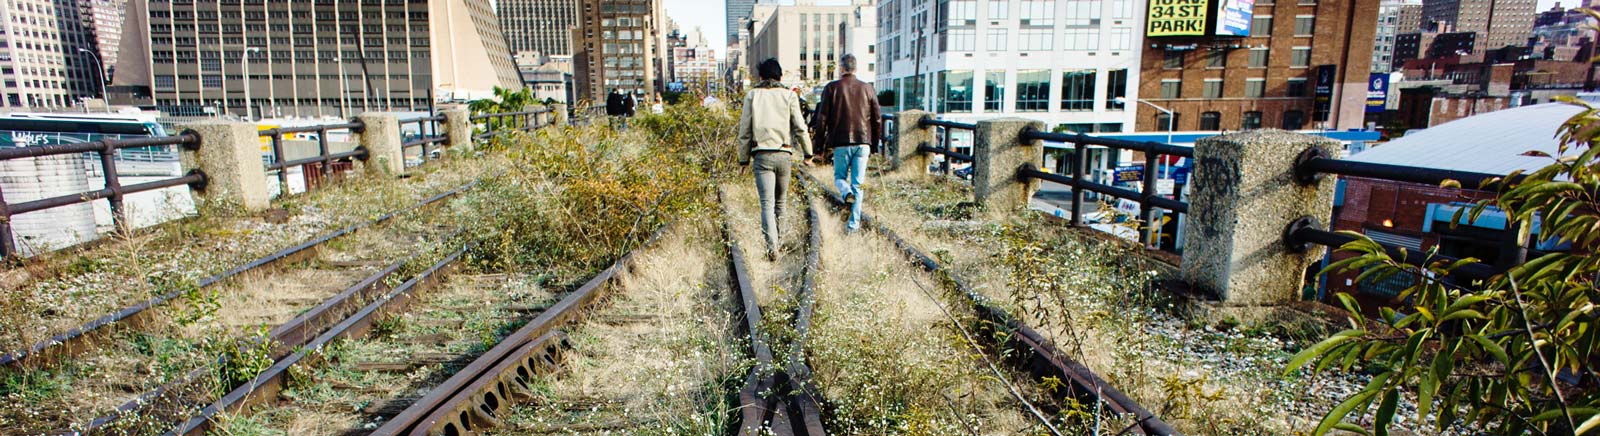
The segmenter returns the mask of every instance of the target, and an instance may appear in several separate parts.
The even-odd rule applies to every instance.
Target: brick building
[[[1318,128],[1345,129],[1362,127],[1365,96],[1375,38],[1379,0],[1256,1],[1247,37],[1203,36],[1148,36],[1142,49],[1141,78],[1137,96],[1175,112],[1176,130],[1191,131],[1241,130],[1267,127],[1293,129]],[[1167,130],[1166,114],[1154,111],[1140,115],[1136,121],[1137,131]],[[1324,100],[1318,105],[1319,90]],[[1320,73],[1323,86],[1318,87]]]

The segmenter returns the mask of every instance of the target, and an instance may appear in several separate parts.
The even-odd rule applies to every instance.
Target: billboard
[[[1336,65],[1320,65],[1315,68],[1314,105],[1314,121],[1329,121],[1331,106],[1336,79]]]
[[[1254,0],[1217,0],[1216,25],[1215,35],[1222,36],[1244,37],[1249,36],[1253,19],[1253,12]]]
[[[1387,73],[1372,73],[1369,78],[1366,102],[1366,113],[1381,113],[1386,110],[1390,75]]]
[[[1147,31],[1146,36],[1152,37],[1175,36],[1206,36],[1208,21],[1208,0],[1150,0],[1147,18]]]

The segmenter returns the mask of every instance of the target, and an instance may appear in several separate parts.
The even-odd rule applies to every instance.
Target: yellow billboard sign
[[[1202,36],[1206,35],[1208,20],[1208,0],[1150,0],[1147,19],[1147,31],[1146,36],[1152,37],[1171,36]]]

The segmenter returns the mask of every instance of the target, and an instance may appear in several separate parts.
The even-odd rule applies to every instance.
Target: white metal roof
[[[1350,156],[1348,160],[1354,161],[1495,174],[1505,174],[1518,169],[1529,171],[1544,167],[1553,162],[1548,158],[1521,155],[1534,149],[1555,156],[1558,144],[1555,135],[1558,127],[1583,108],[1563,103],[1549,103],[1501,110],[1460,119],[1416,132]]]

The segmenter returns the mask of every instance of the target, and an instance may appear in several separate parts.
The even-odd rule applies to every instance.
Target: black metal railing
[[[270,139],[270,146],[273,160],[265,166],[267,171],[275,172],[279,185],[279,197],[290,195],[289,169],[297,167],[301,169],[307,191],[311,190],[325,178],[350,167],[352,159],[366,159],[369,151],[358,145],[353,150],[335,153],[330,151],[329,141],[329,133],[343,131],[348,135],[358,134],[364,130],[364,124],[358,120],[345,123],[290,127],[284,127],[260,130],[259,135]],[[292,160],[287,159],[285,146],[286,136],[315,133],[318,148],[315,156]],[[314,168],[316,172],[309,171]]]
[[[448,137],[440,132],[441,124],[446,120],[443,114],[429,116],[400,120],[400,125],[403,139],[402,150],[420,147],[418,166],[435,157],[433,155],[440,146],[450,146]],[[405,133],[407,124],[416,124],[416,134],[411,137]]]
[[[18,254],[12,226],[12,218],[16,215],[105,199],[109,201],[115,232],[127,232],[131,226],[123,197],[130,194],[186,185],[193,189],[203,189],[207,179],[203,172],[195,170],[178,177],[122,186],[116,167],[116,155],[118,150],[137,147],[168,146],[182,146],[192,150],[197,149],[201,138],[193,132],[185,132],[174,136],[121,139],[110,139],[84,143],[0,149],[0,161],[88,153],[98,153],[104,185],[102,189],[16,203],[8,203],[0,192],[0,255],[9,258]]]
[[[481,124],[482,133],[473,136],[475,140],[487,139],[499,134],[512,131],[529,132],[554,123],[555,117],[552,109],[545,107],[537,109],[517,112],[480,114],[470,117],[471,122],[475,125]]]
[[[1505,175],[1361,162],[1337,159],[1316,148],[1311,148],[1302,153],[1295,161],[1294,173],[1297,183],[1311,184],[1324,174],[1441,186],[1447,181],[1454,181],[1463,189],[1484,188],[1487,182],[1498,181],[1503,184],[1514,184],[1523,176],[1509,177]],[[1529,252],[1528,241],[1521,239],[1511,220],[1506,219],[1506,228],[1501,234],[1498,258],[1493,260],[1493,264],[1469,264],[1453,271],[1453,277],[1469,280],[1488,278],[1526,262]],[[1284,233],[1284,241],[1291,249],[1304,250],[1314,243],[1335,249],[1357,238],[1323,229],[1315,219],[1307,217],[1294,222]],[[1393,259],[1402,263],[1421,266],[1439,262],[1450,264],[1460,259],[1445,255],[1421,253],[1394,245],[1378,242]]]
[[[1174,183],[1172,193],[1157,192],[1158,168],[1163,156],[1193,157],[1193,148],[1155,142],[1141,142],[1099,137],[1082,134],[1053,133],[1029,130],[1022,133],[1023,139],[1060,142],[1074,144],[1075,152],[1070,176],[1050,173],[1034,168],[1026,168],[1019,171],[1019,176],[1060,183],[1071,187],[1071,220],[1074,225],[1082,225],[1082,207],[1086,190],[1115,198],[1133,201],[1139,204],[1139,240],[1148,246],[1159,246],[1158,241],[1152,240],[1156,209],[1163,209],[1180,215],[1188,213],[1188,204],[1180,200],[1182,187]],[[1084,174],[1088,164],[1087,146],[1101,146],[1113,149],[1141,152],[1144,156],[1144,166],[1141,179],[1141,189],[1137,191],[1088,180]]]
[[[972,155],[958,152],[953,145],[953,133],[958,130],[976,133],[976,124],[961,123],[952,121],[926,118],[919,123],[923,127],[933,127],[938,147],[930,144],[918,144],[917,148],[920,152],[936,154],[944,156],[939,171],[942,175],[949,176],[953,174],[953,161],[971,163],[975,160]],[[929,169],[921,169],[926,172]]]

